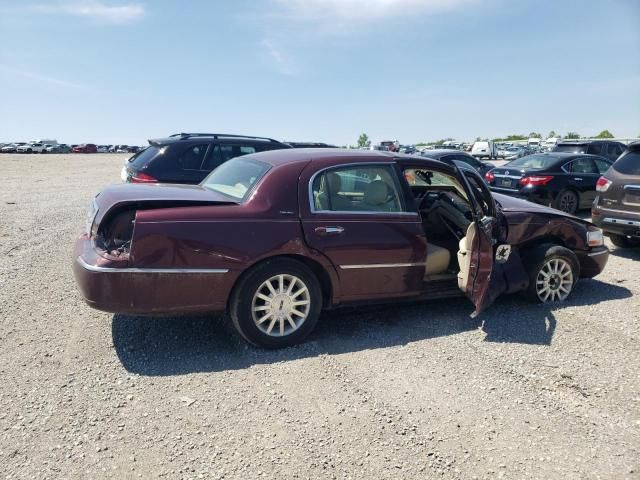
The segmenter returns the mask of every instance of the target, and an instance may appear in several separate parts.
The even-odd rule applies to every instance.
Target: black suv
[[[581,154],[590,154],[602,156],[614,161],[625,151],[626,146],[622,143],[617,141],[603,140],[566,140],[558,143],[552,150],[554,152],[561,152]]]
[[[161,139],[149,140],[149,146],[134,155],[126,161],[121,174],[123,181],[134,183],[153,183],[158,182],[165,183],[198,184],[216,167],[232,158],[252,153],[270,150],[292,148],[289,145],[269,138],[223,134],[201,133],[180,133]]]

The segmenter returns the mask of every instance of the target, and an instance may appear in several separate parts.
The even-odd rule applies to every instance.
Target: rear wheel
[[[239,334],[246,340],[255,345],[267,348],[280,348],[296,344],[304,340],[313,329],[318,321],[322,306],[322,292],[318,280],[313,272],[303,264],[294,260],[278,259],[260,264],[240,281],[233,294],[230,306],[230,315],[234,326]]]
[[[621,248],[634,248],[640,246],[640,238],[634,238],[622,235],[610,234],[609,236],[611,241],[616,247]]]
[[[575,214],[578,209],[579,204],[579,200],[578,195],[574,192],[570,190],[565,190],[560,192],[553,203],[553,207],[557,209],[571,214]]]
[[[529,300],[538,303],[548,303],[566,300],[571,293],[578,279],[580,270],[579,263],[574,253],[565,247],[549,244],[545,244],[537,247],[525,256],[524,262],[529,275],[529,286],[525,293]]]

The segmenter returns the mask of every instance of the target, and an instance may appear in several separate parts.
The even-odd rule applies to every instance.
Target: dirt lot
[[[470,320],[471,305],[464,300],[325,313],[307,344],[274,353],[250,348],[230,334],[224,318],[138,318],[101,313],[88,308],[77,293],[71,270],[71,249],[75,234],[83,228],[86,209],[93,195],[106,183],[117,182],[124,155],[1,155],[0,224],[0,475],[5,478],[149,478],[477,478],[640,478],[640,252],[614,250],[605,273],[596,279],[580,282],[569,303],[554,307],[532,306],[517,298],[502,298],[478,320]]]

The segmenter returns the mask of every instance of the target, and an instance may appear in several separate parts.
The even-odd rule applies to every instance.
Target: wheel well
[[[322,293],[324,307],[330,306],[332,302],[333,294],[332,284],[329,275],[323,266],[319,263],[302,255],[290,254],[286,254],[266,258],[252,265],[243,272],[236,280],[231,290],[227,304],[227,309],[237,287],[246,276],[257,267],[265,263],[280,259],[287,259],[296,261],[305,265],[311,270],[319,281]]]
[[[531,250],[541,245],[546,244],[550,244],[560,246],[567,248],[566,244],[563,241],[560,237],[555,236],[551,235],[540,237],[520,248],[521,257],[523,257]]]

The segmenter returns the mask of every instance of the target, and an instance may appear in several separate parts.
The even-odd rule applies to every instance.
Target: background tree
[[[549,133],[547,138],[555,138],[560,136],[555,132],[555,131],[551,130]]]
[[[359,137],[357,143],[358,148],[369,148],[371,144],[371,142],[367,134],[366,133],[362,133]]]
[[[564,138],[567,139],[577,139],[581,138],[580,134],[579,134],[576,132],[568,132],[565,136]]]
[[[595,136],[595,138],[615,138],[615,137],[610,131],[605,129],[606,130],[601,131],[598,135]]]
[[[529,134],[529,138],[540,138],[542,137],[540,133],[532,132]]]

